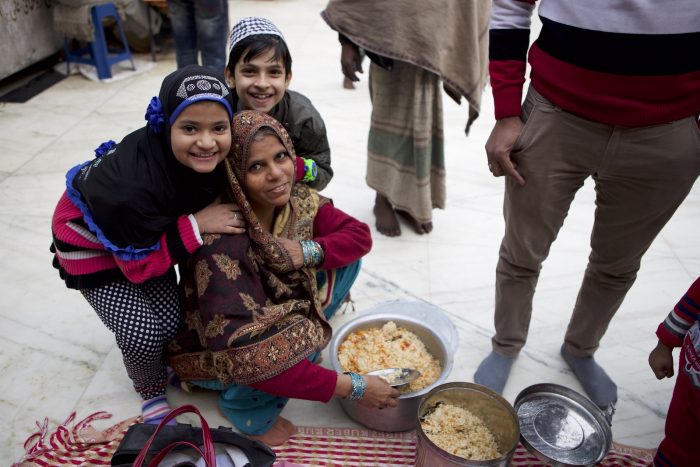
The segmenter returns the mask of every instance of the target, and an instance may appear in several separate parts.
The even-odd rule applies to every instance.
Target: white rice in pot
[[[430,354],[425,345],[416,334],[389,321],[380,328],[363,329],[349,334],[338,348],[338,359],[342,370],[363,374],[375,370],[387,368],[413,368],[420,372],[421,376],[406,386],[399,389],[403,392],[413,392],[418,391],[434,383],[439,377],[442,370],[441,365],[434,356]]]
[[[441,449],[453,455],[470,460],[489,460],[498,458],[502,455],[499,451],[494,435],[488,428],[481,419],[468,410],[451,404],[439,403],[421,419],[421,428],[430,440]]]

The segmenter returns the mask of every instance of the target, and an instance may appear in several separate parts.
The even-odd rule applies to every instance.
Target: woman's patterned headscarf
[[[226,166],[231,168],[239,182],[243,187],[245,184],[245,179],[246,167],[248,162],[249,148],[254,139],[255,135],[264,128],[271,130],[275,133],[294,162],[296,157],[291,139],[286,130],[275,118],[263,112],[252,110],[246,110],[237,113],[234,117],[233,126],[234,127],[231,150],[226,162]]]

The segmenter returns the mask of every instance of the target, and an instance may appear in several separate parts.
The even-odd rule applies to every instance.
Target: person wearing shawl
[[[172,73],[163,80],[159,96],[152,99],[146,112],[147,125],[124,137],[119,145],[109,140],[96,150],[96,158],[71,169],[66,175],[66,190],[58,202],[52,221],[54,264],[68,287],[79,290],[95,310],[102,321],[115,335],[129,377],[143,401],[142,411],[145,423],[157,423],[169,410],[165,395],[166,369],[162,358],[164,349],[177,330],[180,314],[174,265],[184,260],[202,245],[202,232],[241,233],[243,224],[234,204],[217,204],[214,171],[230,149],[231,137],[232,99],[221,75],[199,66],[189,66]]]
[[[343,302],[359,272],[360,259],[372,248],[369,227],[333,206],[332,202],[307,185],[295,182],[296,158],[291,140],[284,127],[271,116],[258,111],[243,111],[234,116],[232,150],[224,162],[228,201],[239,205],[247,226],[247,235],[204,235],[204,247],[191,256],[182,270],[181,289],[184,313],[180,331],[168,347],[168,362],[182,381],[219,391],[221,411],[240,431],[271,445],[283,444],[295,431],[294,424],[279,416],[289,397],[326,402],[333,397],[351,397],[367,407],[395,407],[399,392],[378,377],[336,373],[313,363],[330,339],[331,329],[328,320]],[[325,271],[325,291],[319,291],[316,270]]]
[[[367,183],[376,193],[374,209],[377,231],[388,236],[398,236],[401,232],[397,214],[407,219],[411,227],[420,235],[433,230],[432,213],[433,208],[444,209],[446,200],[442,105],[440,84],[458,104],[463,96],[469,105],[467,130],[480,111],[480,102],[487,76],[488,33],[490,2],[482,0],[330,0],[322,16],[329,26],[339,33],[342,46],[341,63],[343,74],[352,81],[359,81],[356,72],[362,72],[360,48],[365,51],[371,60],[369,72],[369,86],[372,108],[368,145]]]

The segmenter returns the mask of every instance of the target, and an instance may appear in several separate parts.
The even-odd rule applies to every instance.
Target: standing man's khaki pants
[[[496,279],[495,335],[492,340],[494,351],[505,356],[515,356],[525,343],[532,311],[532,302],[541,266],[565,218],[575,194],[589,176],[595,180],[596,206],[589,261],[565,338],[566,349],[576,357],[590,356],[596,351],[609,323],[635,280],[643,254],[689,192],[700,172],[700,133],[696,116],[666,124],[635,128],[624,128],[598,123],[575,116],[555,106],[530,87],[523,108],[523,119],[526,124],[511,153],[527,183],[521,187],[507,177],[504,204],[506,231],[500,248]]]

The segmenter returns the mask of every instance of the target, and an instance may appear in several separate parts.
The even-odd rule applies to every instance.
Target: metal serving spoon
[[[410,383],[422,375],[418,370],[407,368],[387,368],[385,369],[374,370],[366,373],[368,375],[375,375],[380,377],[386,381],[390,386],[397,387]]]

